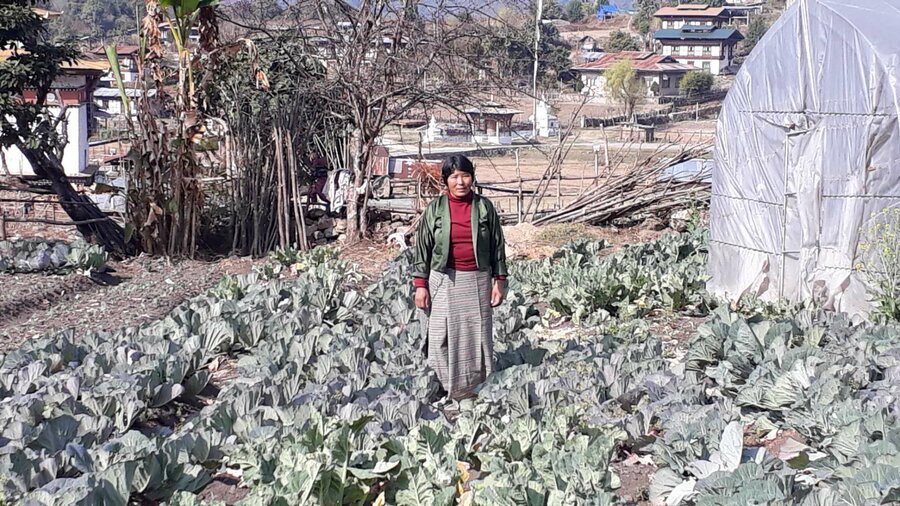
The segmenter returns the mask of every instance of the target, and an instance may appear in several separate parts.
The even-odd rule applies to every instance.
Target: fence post
[[[604,139],[604,158],[605,166],[608,168],[610,164],[609,158],[609,154],[608,137],[605,131],[605,129],[601,129]]]
[[[523,221],[523,183],[520,170],[520,163],[519,150],[518,147],[515,151],[516,161],[516,174],[518,181],[518,191],[516,200],[517,212],[517,223],[521,224]]]
[[[560,160],[557,167],[557,209],[562,209],[561,181],[562,161]]]

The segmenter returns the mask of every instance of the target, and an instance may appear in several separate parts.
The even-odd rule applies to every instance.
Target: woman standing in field
[[[474,390],[493,371],[492,308],[502,304],[507,272],[504,236],[497,211],[489,200],[473,192],[476,168],[466,156],[451,156],[446,159],[442,168],[442,178],[447,188],[446,194],[432,201],[425,210],[417,230],[414,280],[416,306],[427,315],[427,360],[452,400],[459,400],[474,396]]]

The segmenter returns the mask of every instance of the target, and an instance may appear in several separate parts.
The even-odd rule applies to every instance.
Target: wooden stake
[[[523,223],[523,208],[524,204],[523,197],[523,182],[521,174],[520,165],[520,155],[518,147],[515,151],[516,163],[516,174],[518,181],[518,187],[517,202],[516,206],[517,210],[517,223]]]
[[[560,160],[557,170],[557,209],[562,209],[562,201],[561,178],[561,168],[562,160]]]
[[[601,131],[603,135],[604,141],[604,164],[606,167],[610,167],[608,138],[604,127],[601,127]]]

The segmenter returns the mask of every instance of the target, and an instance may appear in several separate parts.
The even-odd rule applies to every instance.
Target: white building
[[[118,45],[116,48],[116,54],[122,79],[125,84],[136,82],[139,78],[138,65],[140,46],[130,45]],[[113,71],[111,70],[101,78],[102,85],[108,87],[114,87],[117,85]],[[91,51],[91,54],[98,59],[104,60],[108,59],[107,53],[105,48],[101,47]]]
[[[736,46],[744,37],[737,29],[725,26],[732,22],[730,9],[723,7],[711,7],[706,5],[682,4],[681,5],[661,8],[655,14],[662,28],[655,33],[654,37],[660,47],[661,54],[675,58],[679,62],[718,75],[728,71],[733,64]]]
[[[88,140],[92,119],[92,94],[100,79],[109,69],[109,62],[84,60],[79,60],[73,63],[64,65],[51,87],[51,91],[46,101],[49,112],[53,117],[59,117],[65,109],[64,119],[59,122],[58,132],[66,141],[61,161],[66,175],[71,178],[87,177],[92,173],[88,161]],[[35,172],[23,154],[14,146],[2,151],[3,160],[10,174],[16,176],[36,176]],[[23,94],[26,101],[35,101],[36,95],[32,89]]]
[[[126,107],[122,99],[122,96],[118,88],[110,87],[103,87],[95,90],[93,94],[94,100],[98,110],[111,116],[124,116],[126,113]],[[134,119],[136,117],[137,103],[143,95],[143,90],[135,88],[125,88],[125,93],[131,103],[131,114]],[[147,96],[151,98],[156,97],[156,89],[151,89],[147,91]]]
[[[605,71],[617,63],[624,60],[629,61],[636,73],[637,79],[641,80],[648,97],[667,96],[680,94],[679,87],[681,79],[689,72],[696,69],[691,66],[680,63],[671,57],[648,52],[624,51],[624,52],[604,54],[599,60],[573,68],[580,75],[584,86],[581,93],[601,98],[607,98]]]
[[[739,31],[733,28],[717,28],[706,26],[685,26],[679,29],[658,30],[654,36],[661,46],[661,53],[666,56],[670,56],[679,62],[709,72],[714,75],[722,74],[731,68],[734,62],[736,45],[744,38]]]

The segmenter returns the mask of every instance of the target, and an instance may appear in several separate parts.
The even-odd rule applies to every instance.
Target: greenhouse
[[[900,22],[900,8],[894,0],[801,0],[791,7],[767,33],[739,72],[718,119],[711,213],[710,287],[716,294],[734,300],[751,295],[766,300],[813,301],[832,309],[863,317],[871,306],[870,291],[875,270],[861,267],[875,265],[872,250],[885,251],[877,241],[896,239],[883,228],[874,235],[877,224],[890,230],[897,225],[883,221],[897,215],[885,212],[900,204],[900,138],[897,121],[900,80],[900,39],[896,32]]]

